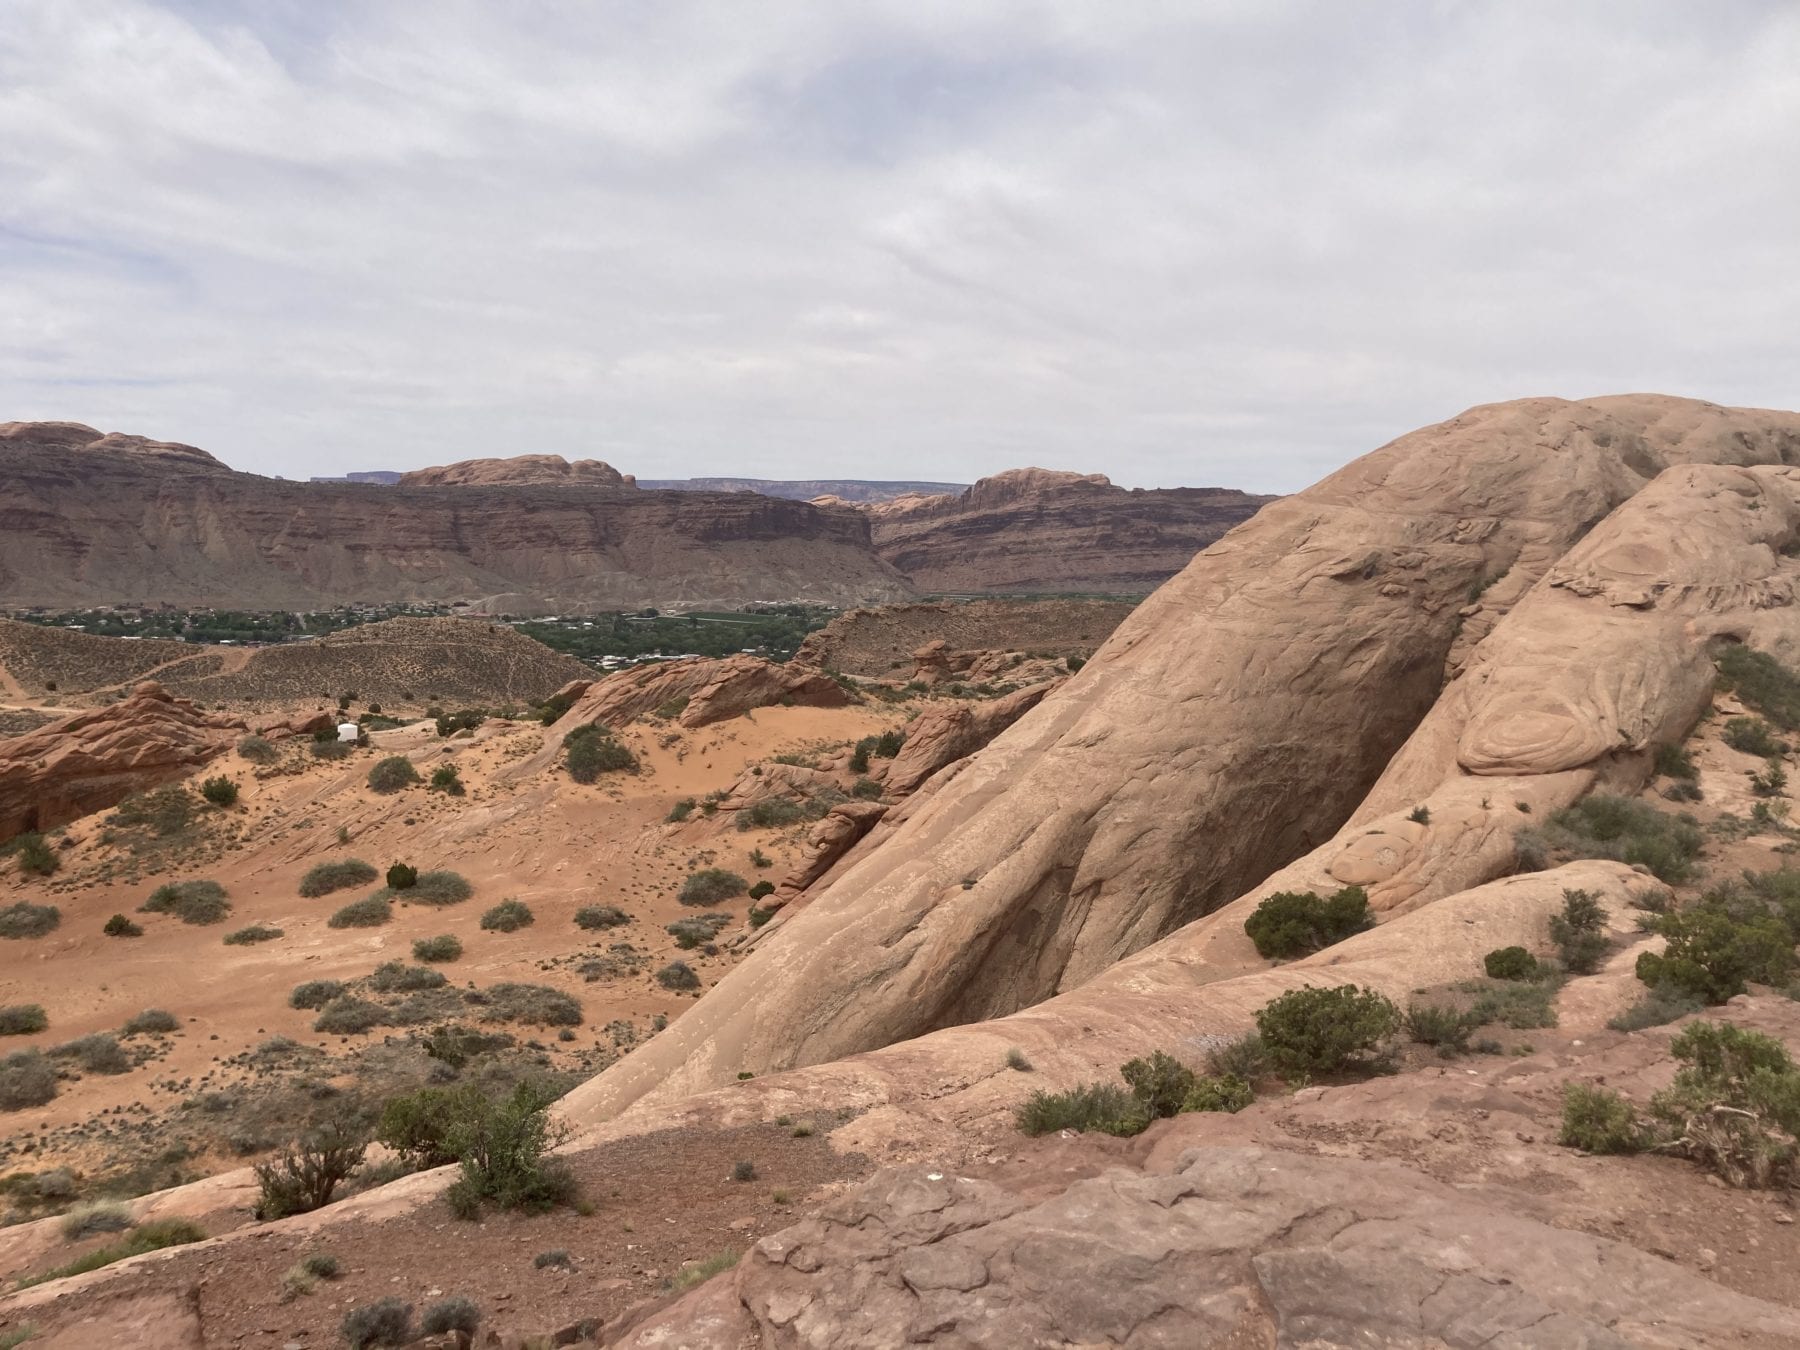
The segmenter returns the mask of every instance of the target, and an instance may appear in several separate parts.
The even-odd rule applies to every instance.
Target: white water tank
[[[337,737],[340,742],[353,743],[358,741],[360,733],[360,726],[354,722],[345,722],[339,724],[337,728]]]

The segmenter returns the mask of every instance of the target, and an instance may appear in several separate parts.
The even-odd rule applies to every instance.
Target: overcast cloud
[[[201,445],[237,467],[292,477],[530,451],[599,456],[635,474],[966,479],[1026,463],[1108,473],[1124,484],[1294,489],[1391,437],[1480,401],[1652,390],[1762,406],[1800,407],[1800,3],[1342,3],[918,0],[549,3],[544,0],[0,0],[0,419],[67,419]]]

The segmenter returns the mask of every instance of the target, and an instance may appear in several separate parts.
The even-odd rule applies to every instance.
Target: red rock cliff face
[[[249,608],[300,607],[360,601],[473,601],[521,612],[663,603],[807,599],[839,604],[905,597],[905,582],[872,552],[868,520],[857,512],[747,494],[663,493],[587,481],[382,488],[350,484],[289,482],[234,472],[203,452],[63,423],[0,423],[0,600],[18,606],[150,601]]]
[[[912,497],[870,507],[876,551],[919,589],[930,592],[1087,591],[1130,593],[1150,590],[1186,566],[1193,556],[1272,498],[1226,489],[1122,489],[1100,474],[1081,475],[1032,468],[1010,471],[978,482],[959,496]]]

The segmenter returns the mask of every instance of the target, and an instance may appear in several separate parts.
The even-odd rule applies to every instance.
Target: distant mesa
[[[882,502],[913,496],[960,493],[969,485],[911,480],[775,480],[751,478],[701,477],[670,480],[640,479],[639,486],[647,489],[720,492],[751,492],[767,496],[838,506]]]
[[[576,484],[617,487],[635,487],[636,480],[600,460],[588,459],[570,461],[558,455],[545,454],[468,460],[406,472],[398,476],[397,485],[407,487],[444,486],[499,486],[537,484]]]

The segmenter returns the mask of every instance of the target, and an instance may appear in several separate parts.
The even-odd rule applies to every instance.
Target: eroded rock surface
[[[115,805],[129,795],[182,777],[231,748],[248,729],[241,720],[205,712],[194,703],[174,697],[153,682],[144,682],[125,700],[99,709],[84,711],[0,743],[0,840],[31,830],[44,830]]]

